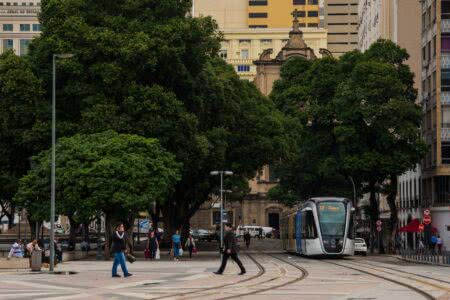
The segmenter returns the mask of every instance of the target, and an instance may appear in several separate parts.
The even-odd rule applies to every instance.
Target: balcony
[[[442,53],[441,58],[441,68],[450,68],[450,54],[446,53]]]
[[[450,20],[448,19],[444,19],[442,20],[441,21],[441,32],[444,33],[450,33]]]
[[[444,141],[450,141],[450,128],[446,128],[442,127],[441,130],[441,140]],[[447,124],[441,124],[444,126],[449,125]]]

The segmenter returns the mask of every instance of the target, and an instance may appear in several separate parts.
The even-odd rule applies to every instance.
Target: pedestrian
[[[195,241],[192,235],[193,234],[189,234],[187,241],[186,239],[185,247],[188,249],[189,253],[189,257],[190,259],[192,258],[192,254],[194,251],[196,247]]]
[[[435,247],[436,249],[437,239],[437,238],[435,234],[433,234],[431,238],[431,249],[433,254],[437,253],[436,252]]]
[[[418,248],[419,248],[419,252],[422,253],[424,252],[425,248],[424,244],[422,240],[423,239],[419,239]]]
[[[148,240],[147,241],[147,248],[149,251],[149,259],[151,260],[155,259],[156,253],[159,247],[159,243],[156,235],[154,231],[150,231]]]
[[[244,234],[244,240],[246,245],[246,249],[248,250],[250,245],[251,240],[251,236],[248,230],[246,230]]]
[[[222,255],[222,262],[220,267],[218,271],[213,272],[218,275],[222,275],[225,269],[227,261],[230,256],[238,265],[241,271],[238,275],[245,275],[246,271],[243,265],[238,256],[238,251],[237,247],[236,238],[231,223],[227,223],[225,226],[226,233],[224,237],[224,251]]]
[[[172,245],[174,260],[178,260],[180,255],[181,243],[181,237],[179,233],[179,230],[176,230],[175,234],[173,234],[172,239]]]
[[[23,258],[24,256],[23,244],[22,240],[19,239],[15,241],[11,247],[10,251],[7,258],[8,260],[13,257],[16,258]]]
[[[263,237],[263,231],[262,227],[259,227],[258,230],[258,238],[260,241]]]
[[[35,251],[41,251],[41,248],[39,247],[38,240],[34,239],[36,240],[34,240],[26,245],[26,248],[27,254],[29,257],[29,263],[31,269],[32,261],[32,253]]]
[[[117,270],[119,263],[124,274],[124,277],[129,277],[133,275],[128,272],[127,268],[126,263],[125,253],[127,253],[127,236],[125,232],[123,223],[119,223],[116,227],[116,229],[112,237],[112,246],[111,251],[114,255],[114,260],[112,270],[112,277],[122,277],[117,274]]]
[[[55,253],[57,260],[58,263],[62,263],[63,254],[62,250],[62,246],[58,238],[56,239],[55,240]]]
[[[441,237],[440,238],[440,234],[439,236],[438,234],[436,243],[438,250],[438,254],[442,254],[442,249],[443,241]]]

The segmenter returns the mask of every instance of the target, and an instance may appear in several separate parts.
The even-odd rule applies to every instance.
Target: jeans
[[[119,263],[120,265],[122,270],[124,274],[124,275],[128,275],[129,273],[127,269],[126,264],[124,252],[116,252],[114,255],[114,260],[112,270],[112,276],[117,275],[117,270]]]

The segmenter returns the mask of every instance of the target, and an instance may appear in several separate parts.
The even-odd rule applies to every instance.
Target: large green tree
[[[112,220],[119,220],[131,223],[138,212],[147,209],[149,202],[163,202],[172,191],[176,183],[180,178],[180,172],[181,164],[177,163],[174,156],[163,149],[157,140],[145,138],[134,135],[119,134],[111,130],[106,132],[88,135],[79,134],[59,140],[56,148],[57,156],[56,164],[57,186],[56,195],[57,213],[67,215],[71,223],[72,235],[77,228],[77,224],[88,223],[100,210],[105,216],[106,224],[110,225]],[[34,166],[20,181],[20,188],[15,197],[15,202],[26,208],[34,221],[49,220],[50,204],[49,200],[50,188],[50,166],[51,150],[46,150],[33,158]],[[107,241],[110,235],[106,234]]]
[[[37,74],[43,78],[45,89],[50,91],[52,53],[74,53],[74,57],[67,60],[59,60],[57,82],[58,136],[71,135],[77,132],[92,133],[110,129],[123,133],[131,133],[155,138],[183,164],[181,180],[166,202],[157,205],[154,217],[158,217],[161,210],[166,228],[170,233],[176,227],[187,226],[189,219],[206,199],[218,180],[209,176],[210,171],[216,169],[231,169],[237,174],[229,184],[241,188],[244,181],[255,175],[256,171],[275,157],[283,148],[283,118],[269,100],[261,95],[253,85],[238,78],[233,69],[217,57],[220,38],[216,25],[211,18],[195,18],[187,17],[191,5],[191,1],[181,0],[96,1],[90,0],[42,0],[41,26],[43,34],[30,45],[30,55]]]
[[[31,64],[25,59],[15,55],[12,51],[8,51],[0,55],[0,211],[1,209],[0,219],[7,215],[9,222],[9,226],[13,225],[15,210],[11,200],[17,189],[18,180],[25,174],[30,165],[29,157],[31,156],[33,149],[31,127],[40,125],[36,123],[37,116],[45,106],[43,106],[42,97],[43,93],[40,80],[33,74]]]

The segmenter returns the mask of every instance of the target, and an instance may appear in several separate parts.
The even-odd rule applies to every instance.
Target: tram
[[[353,226],[353,219],[352,214],[354,210],[351,200],[344,198],[322,197],[320,198],[311,198],[300,206],[296,207],[281,217],[280,232],[284,250],[289,252],[307,256],[347,256],[354,255]]]

